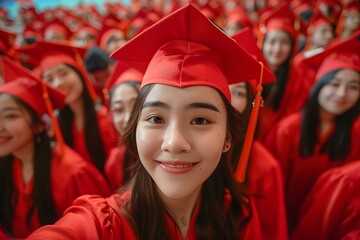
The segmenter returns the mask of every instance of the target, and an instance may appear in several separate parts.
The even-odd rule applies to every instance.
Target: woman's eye
[[[234,91],[233,95],[238,97],[243,96],[247,96],[245,94],[240,91]]]
[[[208,120],[202,117],[198,117],[194,119],[191,123],[197,125],[201,125],[208,124],[209,122]]]
[[[162,118],[157,116],[152,116],[148,118],[147,121],[149,121],[151,123],[156,124],[160,124],[164,122]]]

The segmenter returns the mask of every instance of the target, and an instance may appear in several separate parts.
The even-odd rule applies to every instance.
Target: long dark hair
[[[84,89],[81,95],[84,105],[84,134],[86,146],[91,156],[94,161],[95,166],[102,172],[103,172],[106,156],[104,147],[99,128],[96,111],[96,106],[90,95],[90,94],[85,84],[83,76],[79,70],[69,64],[65,64],[77,73],[81,80]],[[74,116],[70,108],[67,106],[62,110],[60,110],[58,118],[59,124],[66,144],[72,147],[73,146],[72,127],[71,128]]]
[[[291,35],[286,32],[287,36],[288,35],[291,42],[291,48],[290,53],[288,57],[284,63],[280,66],[278,70],[274,73],[276,77],[276,83],[264,84],[263,89],[263,98],[268,106],[270,106],[274,111],[278,110],[282,101],[287,85],[289,77],[289,75],[291,67],[291,60],[293,56],[295,48],[295,41]],[[264,42],[265,42],[267,37],[265,34]]]
[[[238,239],[241,232],[251,218],[251,209],[249,205],[249,200],[242,187],[236,182],[232,176],[232,169],[228,155],[225,152],[222,156],[219,164],[211,176],[204,182],[201,194],[203,199],[197,220],[196,229],[197,239]],[[131,197],[123,206],[122,211],[128,219],[138,239],[169,239],[164,216],[165,209],[156,189],[156,184],[138,159],[135,164],[135,173],[130,186],[132,189]],[[122,139],[133,156],[138,156],[136,144],[136,129],[138,121],[144,101],[154,85],[148,85],[141,90],[135,103],[130,120],[128,124]],[[223,97],[227,111],[228,119],[227,128],[232,130],[227,132],[233,141],[236,141],[244,136],[244,128],[242,118],[221,93],[218,93]],[[224,196],[227,191],[231,196],[231,202],[226,212],[224,209]]]
[[[124,160],[123,165],[123,177],[122,182],[123,184],[127,184],[130,180],[132,176],[134,166],[133,165],[137,158],[135,158],[126,151],[124,156],[120,156],[118,157],[123,157]],[[120,86],[125,84],[130,86],[138,93],[139,93],[140,83],[135,81],[127,81],[122,83],[117,85],[118,86],[113,87],[109,93],[110,99],[110,103],[116,89]]]
[[[317,134],[317,130],[320,124],[319,110],[320,106],[318,102],[318,96],[321,89],[333,79],[339,70],[335,70],[324,75],[321,79],[317,81],[313,87],[303,111],[303,119],[301,127],[300,151],[301,157],[306,157],[311,156],[314,152],[315,147],[318,141]],[[333,133],[325,143],[321,147],[321,153],[327,153],[331,161],[341,161],[345,160],[350,152],[351,144],[351,131],[353,123],[360,113],[360,99],[350,110],[340,115],[335,117],[335,129]]]
[[[51,160],[52,156],[51,141],[45,129],[41,132],[34,135],[35,148],[34,155],[34,182],[32,194],[33,204],[27,214],[26,221],[29,224],[36,209],[38,213],[40,225],[53,224],[59,216],[56,215],[55,205],[52,194],[51,183]],[[18,194],[13,182],[12,176],[13,156],[11,155],[0,158],[0,222],[9,234],[12,234],[11,224],[13,220],[14,209],[17,203]],[[14,96],[13,98],[23,109],[31,115],[31,126],[38,126],[43,125],[43,122],[34,110]]]

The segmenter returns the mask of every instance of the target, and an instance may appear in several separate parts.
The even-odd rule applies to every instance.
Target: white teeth
[[[164,163],[162,164],[164,165],[171,168],[185,168],[190,167],[194,164],[193,163],[182,165],[177,165]]]

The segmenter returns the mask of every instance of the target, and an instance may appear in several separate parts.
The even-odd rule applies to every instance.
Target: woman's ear
[[[223,150],[223,154],[224,153],[228,152],[231,147],[231,140],[229,139],[227,139],[224,144]]]

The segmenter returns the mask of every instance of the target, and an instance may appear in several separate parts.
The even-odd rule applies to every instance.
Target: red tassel
[[[245,139],[244,143],[239,162],[234,174],[235,178],[238,182],[243,182],[245,179],[250,153],[252,148],[252,144],[254,139],[254,135],[256,128],[259,112],[260,107],[262,104],[262,96],[261,96],[263,88],[262,89],[262,85],[263,71],[264,67],[262,62],[259,62],[261,66],[260,79],[256,88],[256,92],[254,101],[253,102],[253,108],[250,115],[248,126],[245,137]]]

